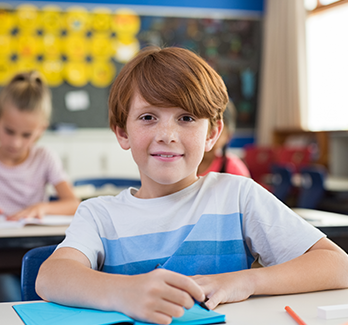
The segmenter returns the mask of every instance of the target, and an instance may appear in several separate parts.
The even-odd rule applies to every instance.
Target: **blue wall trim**
[[[111,5],[127,5],[142,6],[146,5],[153,6],[186,7],[208,8],[242,10],[263,12],[264,8],[264,0],[196,0],[128,0],[99,0],[101,1],[93,0],[62,0],[58,1],[48,0],[42,0],[44,1],[36,0],[32,1],[15,1],[13,2],[28,3],[37,3],[41,2],[46,3],[66,3],[93,4],[104,5],[102,4]]]

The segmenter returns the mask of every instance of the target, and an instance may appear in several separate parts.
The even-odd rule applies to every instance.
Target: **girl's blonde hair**
[[[200,118],[209,118],[211,126],[216,126],[216,121],[221,120],[228,100],[228,96],[225,84],[222,79],[202,58],[190,51],[185,49],[174,47],[163,48],[157,47],[148,47],[139,52],[139,54],[124,66],[114,82],[109,95],[109,122],[111,128],[118,127],[125,129],[129,110],[134,93],[137,91],[149,104],[160,107],[180,107]]]
[[[48,124],[51,116],[52,109],[51,94],[50,90],[43,80],[40,74],[36,71],[17,73],[3,89],[0,94],[0,118],[2,115],[6,105],[12,105],[20,111],[41,113]]]

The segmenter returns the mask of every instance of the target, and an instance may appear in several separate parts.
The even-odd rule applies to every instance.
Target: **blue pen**
[[[204,301],[203,302],[199,302],[194,299],[195,302],[201,307],[207,310],[208,312],[209,310],[209,309],[206,305]],[[158,263],[155,267],[155,269],[159,268],[163,268],[164,269],[162,265]]]

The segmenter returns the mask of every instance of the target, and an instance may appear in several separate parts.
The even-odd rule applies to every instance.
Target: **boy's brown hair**
[[[110,127],[113,129],[117,126],[125,130],[129,110],[134,93],[138,91],[145,101],[152,105],[159,107],[179,107],[184,109],[198,118],[208,118],[212,126],[216,125],[216,121],[222,119],[222,115],[228,101],[228,96],[225,84],[220,76],[201,58],[192,52],[188,50],[176,47],[161,48],[157,47],[147,47],[138,53],[138,55],[126,64],[117,77],[112,86],[109,97],[109,119]]]
[[[20,111],[33,112],[39,112],[47,122],[49,122],[52,110],[51,93],[41,76],[37,71],[30,71],[16,74],[11,80],[3,89],[0,94],[0,118],[6,105],[11,104]]]

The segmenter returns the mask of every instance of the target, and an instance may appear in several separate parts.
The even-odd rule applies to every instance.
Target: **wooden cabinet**
[[[313,163],[321,164],[328,168],[330,164],[329,153],[330,136],[330,132],[326,131],[307,131],[291,129],[285,130],[275,130],[273,134],[273,145],[278,146],[288,145],[291,146],[300,146],[309,145],[313,146],[314,153],[313,158]]]

